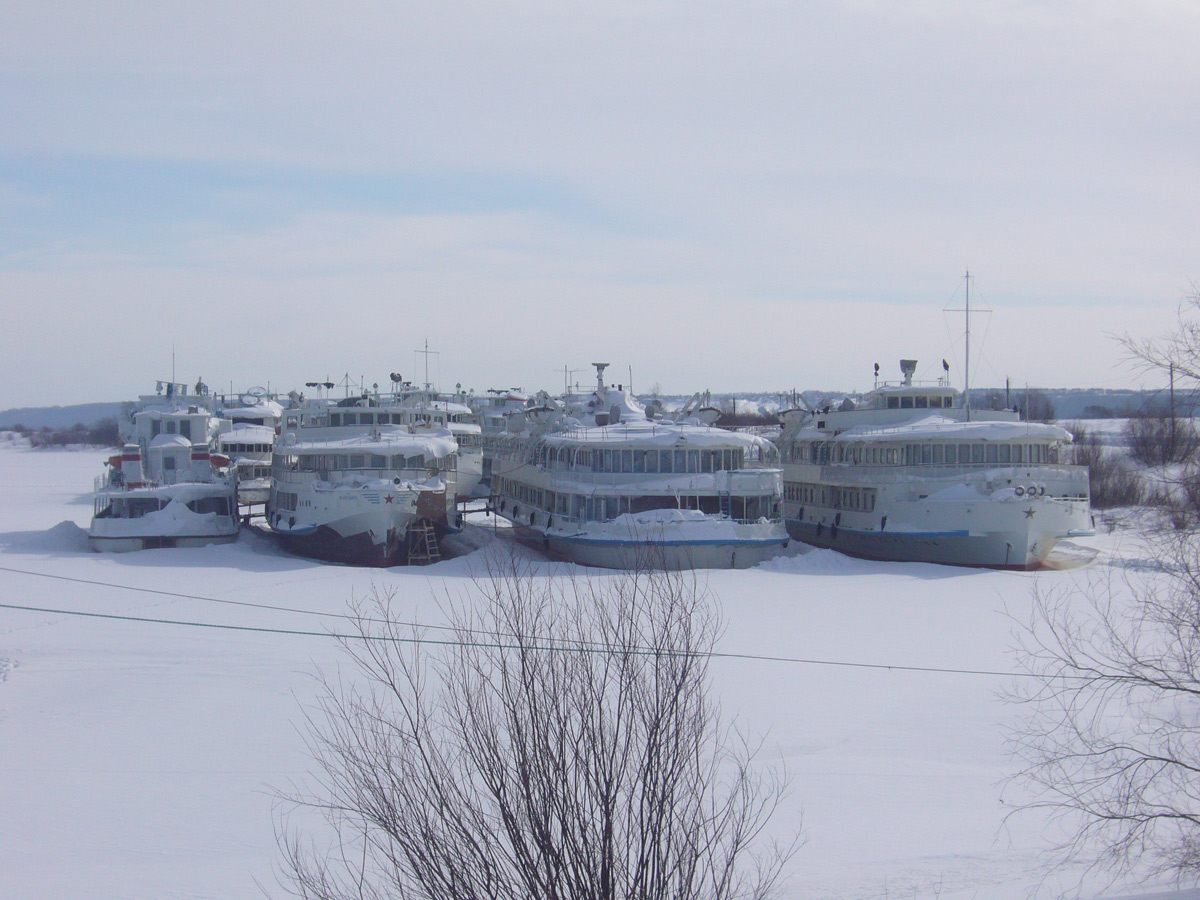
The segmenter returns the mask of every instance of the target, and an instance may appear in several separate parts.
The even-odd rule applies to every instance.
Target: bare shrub
[[[1123,580],[1093,581],[1087,590],[1036,590],[1031,616],[1019,629],[1017,659],[1025,678],[1012,689],[1008,698],[1025,706],[1025,716],[1009,733],[1010,747],[1022,767],[1012,782],[1033,792],[1018,808],[1046,810],[1067,829],[1068,838],[1058,846],[1060,863],[1075,862],[1112,875],[1170,876],[1181,882],[1200,883],[1200,658],[1200,544],[1195,534],[1166,534],[1156,553],[1163,566],[1148,588]]]
[[[767,840],[764,828],[786,792],[782,774],[754,762],[758,747],[725,722],[709,693],[708,660],[721,626],[715,607],[692,574],[642,571],[594,579],[533,577],[516,566],[476,582],[483,603],[450,603],[454,638],[430,643],[399,620],[394,596],[380,593],[354,608],[355,638],[342,642],[360,679],[355,683],[326,679],[319,710],[310,720],[310,746],[319,770],[317,790],[288,799],[323,815],[333,837],[328,848],[281,827],[286,887],[304,898],[419,897],[434,900],[492,900],[645,898],[649,900],[759,900],[772,894],[782,867],[798,845]]]
[[[1128,420],[1125,427],[1125,434],[1132,458],[1145,465],[1165,465],[1190,462],[1200,448],[1200,437],[1190,419],[1173,419],[1167,416],[1139,415]]]
[[[1138,505],[1144,501],[1145,489],[1135,470],[1115,452],[1104,447],[1100,434],[1075,421],[1065,427],[1075,436],[1071,448],[1074,464],[1088,467],[1091,505],[1099,509]]]

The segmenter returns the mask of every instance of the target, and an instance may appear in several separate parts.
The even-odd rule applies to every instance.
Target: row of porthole
[[[1046,485],[1036,483],[1028,486],[1029,487],[1018,485],[1014,490],[1016,497],[1022,497],[1026,496],[1033,497],[1040,497],[1045,495],[1046,491]]]

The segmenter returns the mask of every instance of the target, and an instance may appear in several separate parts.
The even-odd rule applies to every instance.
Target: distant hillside
[[[104,419],[118,419],[124,403],[119,402],[82,404],[69,406],[31,407],[12,409],[0,412],[0,428],[9,428],[19,425],[35,429],[46,427],[56,429],[69,428],[79,423],[91,428]]]

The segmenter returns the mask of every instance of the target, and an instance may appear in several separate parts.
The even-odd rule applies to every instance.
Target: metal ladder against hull
[[[719,510],[720,514],[728,518],[732,518],[731,513],[731,494],[727,491],[723,491],[718,494],[719,500]]]
[[[422,518],[414,521],[407,530],[408,541],[407,556],[409,565],[429,565],[442,559],[434,525],[430,520]]]

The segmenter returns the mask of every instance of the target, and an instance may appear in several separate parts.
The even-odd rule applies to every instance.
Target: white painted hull
[[[155,487],[142,487],[125,490],[115,488],[96,492],[97,514],[93,516],[88,533],[89,548],[98,552],[129,552],[144,549],[199,546],[236,541],[241,522],[236,514],[236,496],[233,486],[227,483],[181,483]],[[163,503],[163,508],[130,518],[98,512],[108,507],[117,508],[132,501]],[[196,513],[187,506],[188,501],[210,502],[214,499],[223,500],[232,515],[222,515],[214,512]]]
[[[557,558],[587,566],[616,569],[654,569],[669,570],[749,568],[777,555],[789,545],[787,531],[781,523],[737,524],[717,519],[702,519],[663,526],[657,523],[641,527],[610,523],[586,523],[584,527],[562,529],[538,527],[514,522],[515,535],[525,544]]]
[[[298,497],[297,510],[284,510],[268,504],[267,522],[289,551],[314,558],[365,565],[386,565],[403,560],[409,526],[419,518],[429,519],[444,529],[447,525],[446,489],[416,489],[405,487],[354,490],[342,489],[318,489],[310,485],[287,485]]]
[[[148,549],[197,547],[213,544],[233,543],[239,535],[235,532],[208,535],[158,536],[128,537],[100,536],[89,533],[88,540],[90,549],[96,552],[130,552]]]
[[[1093,533],[1090,506],[1086,499],[1078,499],[1081,477],[1086,494],[1086,473],[1061,468],[994,470],[956,482],[952,479],[917,479],[878,485],[878,500],[872,512],[832,509],[785,500],[785,515],[790,536],[814,546],[834,549],[856,556],[884,560],[929,562],[956,565],[1029,570],[1039,568],[1061,539]],[[1017,496],[1010,487],[988,490],[987,485],[1027,484],[1040,478],[1047,491],[1039,496]],[[785,479],[814,480],[814,467],[785,467]],[[829,484],[846,485],[845,474],[837,472],[823,474]],[[870,482],[858,478],[852,484],[858,488]]]

